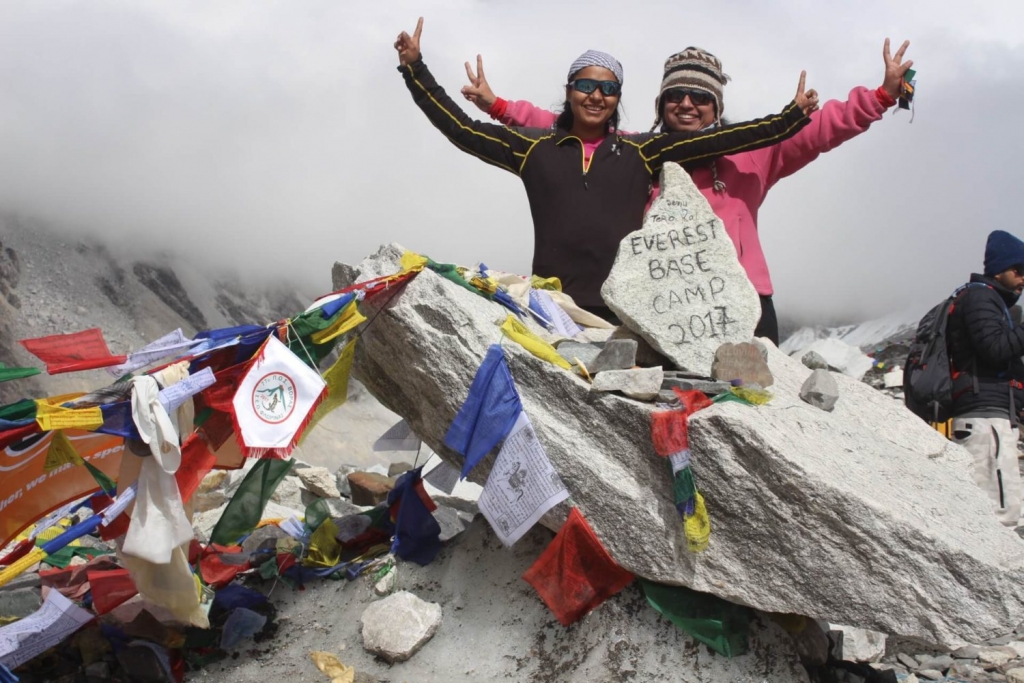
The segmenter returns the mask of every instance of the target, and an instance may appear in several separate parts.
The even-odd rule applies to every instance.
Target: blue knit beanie
[[[988,235],[984,261],[984,274],[989,277],[1003,272],[1014,266],[1024,265],[1024,242],[1007,232],[1000,230],[995,230]]]

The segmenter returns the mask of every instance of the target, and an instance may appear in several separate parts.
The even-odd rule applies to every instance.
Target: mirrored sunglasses
[[[688,95],[693,106],[701,106],[711,104],[715,101],[710,93],[700,90],[685,88],[673,88],[666,91],[662,96],[663,100],[669,103],[676,104],[681,103]]]
[[[570,84],[575,91],[585,94],[590,94],[599,88],[605,96],[618,96],[621,91],[621,84],[616,81],[600,81],[593,79],[584,79],[575,79]]]

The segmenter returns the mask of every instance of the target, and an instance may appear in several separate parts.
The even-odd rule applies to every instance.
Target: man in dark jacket
[[[995,502],[997,518],[1006,526],[1017,527],[1021,511],[1021,482],[1018,465],[1018,411],[1024,408],[1024,326],[1013,321],[1009,311],[1024,290],[1024,242],[1004,231],[994,231],[988,236],[983,275],[972,274],[970,283],[954,301],[947,323],[947,341],[953,381],[953,437],[974,456],[973,475],[976,482]]]

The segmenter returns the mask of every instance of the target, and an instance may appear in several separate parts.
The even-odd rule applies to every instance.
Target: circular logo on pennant
[[[254,412],[259,419],[271,424],[277,424],[283,422],[289,418],[294,410],[296,402],[296,390],[294,381],[286,374],[279,372],[272,372],[259,379],[253,389],[252,402]]]

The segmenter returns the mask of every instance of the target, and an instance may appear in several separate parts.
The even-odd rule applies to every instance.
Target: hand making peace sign
[[[883,58],[885,65],[885,72],[882,87],[893,100],[897,99],[901,93],[901,83],[906,73],[913,65],[912,59],[902,63],[904,54],[909,45],[909,40],[904,41],[894,57],[890,57],[890,40],[886,37],[883,48]]]

